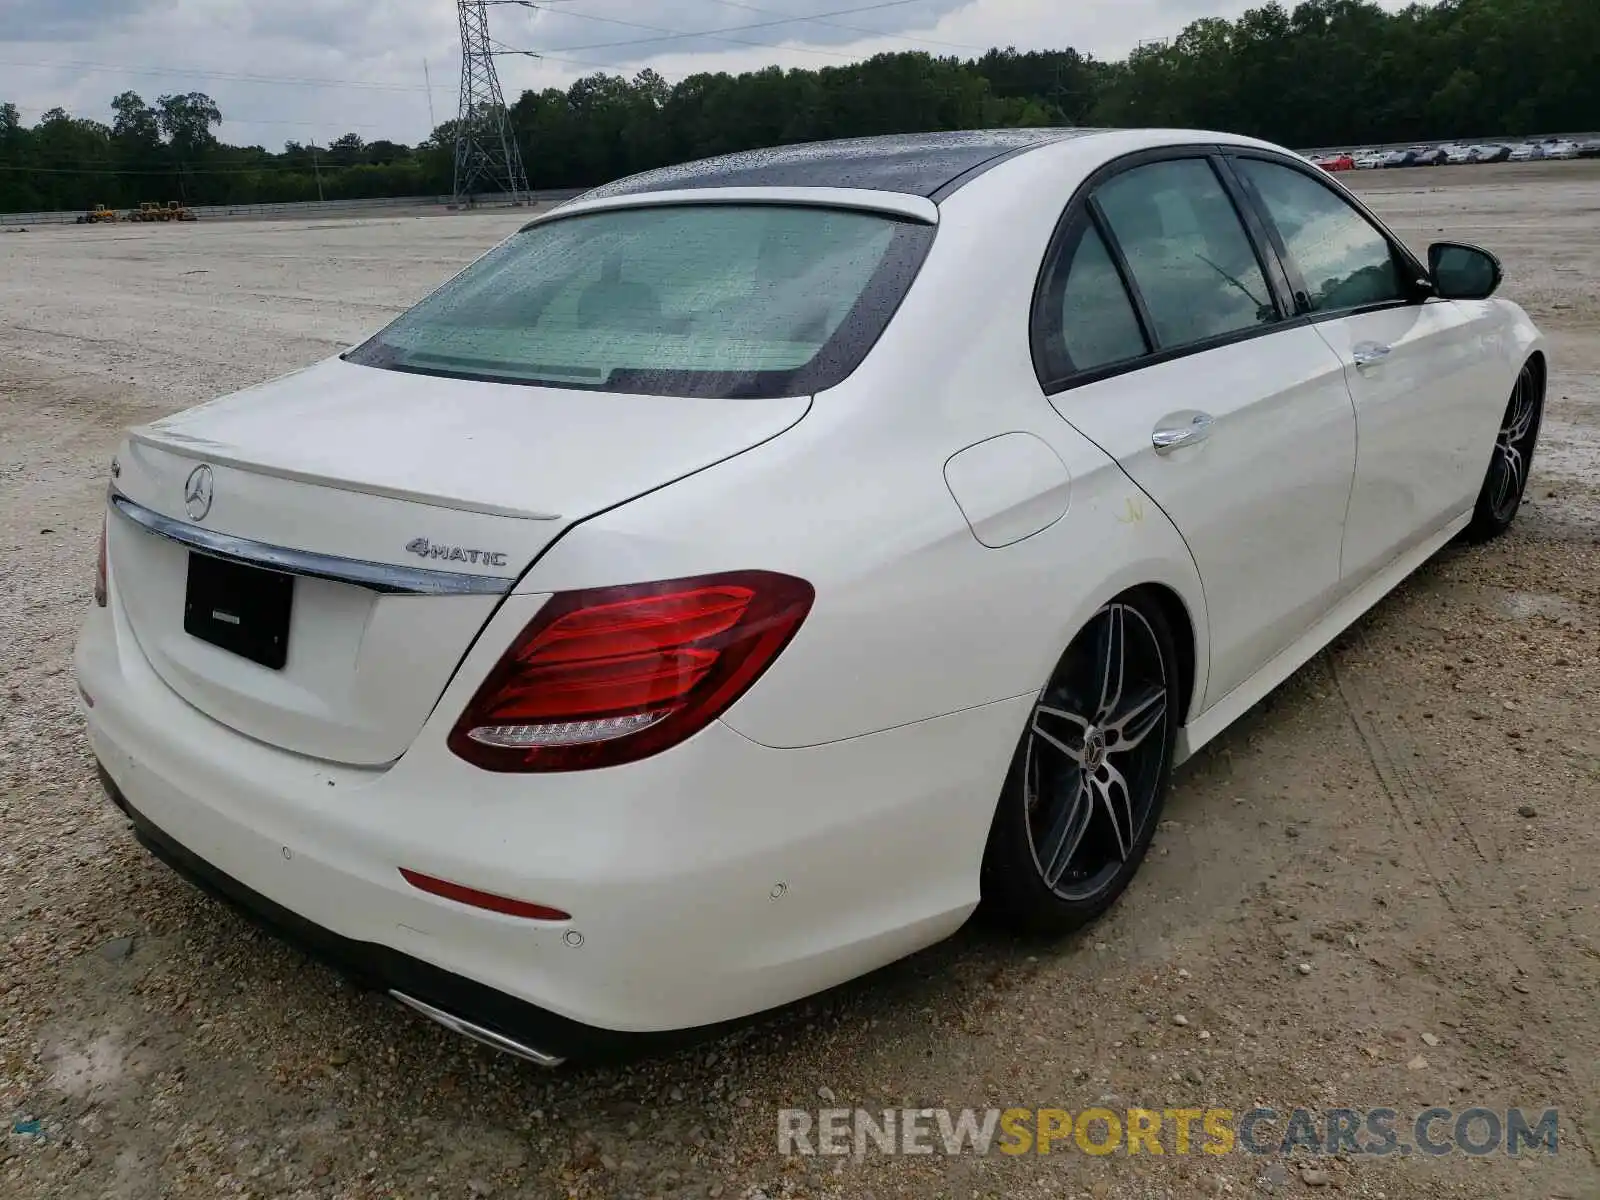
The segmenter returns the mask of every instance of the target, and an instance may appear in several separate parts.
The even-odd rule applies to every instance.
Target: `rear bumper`
[[[366,981],[557,1057],[594,1058],[629,1049],[619,1034],[660,1034],[712,1027],[785,1004],[886,964],[954,932],[977,904],[980,861],[994,803],[1030,700],[1021,698],[870,736],[801,750],[769,750],[717,723],[663,755],[608,770],[536,777],[484,773],[453,757],[444,744],[449,717],[466,699],[449,691],[411,751],[387,769],[345,767],[275,749],[233,732],[184,702],[153,672],[119,609],[114,574],[110,607],[90,609],[75,659],[91,747],[141,840],[172,866],[322,958]],[[419,891],[403,881],[400,867],[573,913],[570,922],[533,921],[477,909]]]
[[[104,768],[99,767],[100,780],[112,802],[130,819],[135,837],[153,855],[204,892],[224,902],[262,928],[364,987],[387,992],[433,1020],[542,1065],[554,1066],[570,1058],[595,1061],[663,1048],[681,1039],[672,1035],[620,1034],[575,1022],[377,943],[359,941],[333,933],[240,883],[173,840],[128,802]]]

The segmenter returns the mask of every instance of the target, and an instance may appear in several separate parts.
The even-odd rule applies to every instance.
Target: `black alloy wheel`
[[[1034,704],[996,813],[984,864],[985,905],[1011,926],[1032,932],[1059,933],[1080,927],[1107,909],[1130,881],[1147,851],[1170,779],[1179,703],[1172,636],[1160,607],[1136,592],[1106,604],[1073,641]]]
[[[1523,367],[1506,408],[1488,469],[1467,533],[1471,540],[1485,540],[1504,533],[1518,513],[1525,493],[1542,418],[1543,396],[1538,376],[1531,362]]]

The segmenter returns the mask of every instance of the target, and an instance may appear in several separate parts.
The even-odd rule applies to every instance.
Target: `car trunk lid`
[[[736,400],[628,395],[450,379],[359,366],[333,360],[133,431],[119,450],[108,539],[113,589],[144,654],[170,687],[216,720],[260,741],[332,761],[373,766],[395,760],[415,737],[468,647],[503,595],[540,551],[576,521],[730,457],[785,431],[805,414],[808,399]],[[193,556],[231,564],[227,570],[191,567]],[[272,638],[284,639],[282,666],[273,665]],[[287,600],[278,595],[282,574],[293,577]]]

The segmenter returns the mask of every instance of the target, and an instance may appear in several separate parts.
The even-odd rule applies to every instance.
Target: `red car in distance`
[[[1312,160],[1315,165],[1330,172],[1353,170],[1355,166],[1354,158],[1348,154],[1320,156]]]

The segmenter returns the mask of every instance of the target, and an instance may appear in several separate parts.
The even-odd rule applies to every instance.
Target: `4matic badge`
[[[405,550],[424,558],[501,567],[507,564],[507,553],[443,545],[432,543],[425,537],[420,537],[406,543]]]

